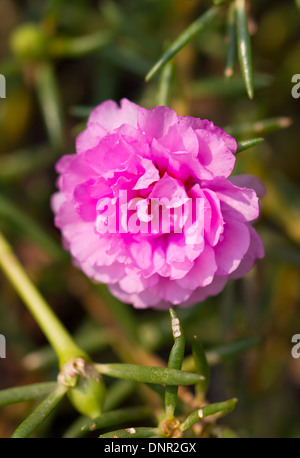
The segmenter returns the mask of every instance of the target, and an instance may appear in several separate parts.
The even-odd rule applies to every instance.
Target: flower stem
[[[7,277],[10,281],[21,298],[41,328],[57,355],[61,366],[67,362],[71,358],[81,357],[85,359],[89,359],[87,355],[77,346],[68,332],[31,281],[24,269],[14,254],[10,246],[0,232],[0,266]]]

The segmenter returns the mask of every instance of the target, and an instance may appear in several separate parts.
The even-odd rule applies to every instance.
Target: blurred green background
[[[115,302],[102,287],[96,289],[71,264],[69,257],[60,247],[60,234],[55,230],[49,202],[55,188],[54,163],[61,154],[73,153],[76,135],[83,129],[90,109],[102,101],[111,98],[117,101],[124,96],[148,108],[156,104],[159,76],[145,84],[145,75],[160,56],[168,43],[211,5],[212,1],[150,0],[72,0],[32,1],[0,0],[0,73],[6,77],[6,99],[0,99],[0,226],[38,287],[71,332],[80,335],[98,361],[133,361],[133,355],[121,350],[122,336],[133,340],[135,346],[166,359],[172,342],[168,312],[139,311]],[[262,213],[256,228],[263,238],[267,256],[244,279],[230,283],[220,295],[188,310],[177,310],[184,323],[189,355],[192,337],[196,332],[207,350],[237,339],[254,338],[256,345],[242,354],[235,354],[214,363],[208,397],[213,402],[233,396],[240,398],[235,411],[225,420],[241,437],[300,437],[300,359],[291,358],[292,336],[300,333],[300,188],[300,137],[299,132],[300,100],[292,97],[292,75],[300,73],[300,12],[294,0],[254,0],[248,2],[255,82],[255,98],[249,101],[237,66],[231,82],[224,79],[227,5],[222,8],[217,18],[175,57],[175,73],[169,105],[179,113],[208,119],[234,133],[241,139],[260,136],[260,128],[265,127],[265,143],[239,154],[234,172],[256,174],[266,186],[267,193],[262,203]],[[0,276],[0,333],[6,336],[8,358],[0,360],[0,389],[53,378],[57,370],[45,345],[45,339],[5,278]],[[22,404],[0,410],[0,438],[9,435],[33,406]],[[43,433],[53,437],[59,435],[73,418],[74,413],[65,405],[47,423]],[[136,401],[130,394],[126,402],[129,406]],[[271,118],[267,129],[260,121]],[[117,343],[116,332],[121,336]]]

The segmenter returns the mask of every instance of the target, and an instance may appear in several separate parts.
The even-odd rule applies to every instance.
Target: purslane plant
[[[38,323],[58,356],[60,372],[56,381],[8,389],[0,392],[0,406],[45,398],[15,432],[12,437],[29,437],[67,394],[75,409],[82,415],[65,433],[65,437],[80,436],[91,431],[111,428],[127,422],[128,428],[105,433],[101,437],[201,437],[209,435],[224,437],[235,436],[232,431],[215,425],[215,419],[233,410],[237,399],[211,404],[207,403],[206,395],[210,374],[210,364],[219,360],[223,354],[243,351],[258,342],[245,340],[206,354],[197,338],[193,340],[192,353],[183,362],[185,343],[183,328],[174,309],[170,309],[171,325],[174,341],[169,357],[168,367],[94,362],[82,348],[77,345],[34,286],[13,253],[5,238],[0,237],[0,265]],[[252,265],[254,258],[262,256],[263,250],[259,237],[244,219],[258,216],[257,200],[251,184],[222,182],[223,178],[227,179],[231,169],[230,165],[224,176],[214,174],[216,167],[209,168],[216,152],[230,162],[235,151],[240,152],[261,142],[262,138],[252,138],[237,144],[230,136],[242,134],[258,137],[271,130],[287,126],[287,119],[272,119],[224,129],[228,134],[206,122],[187,117],[179,121],[172,110],[156,108],[149,112],[124,99],[121,108],[111,101],[99,107],[93,113],[86,131],[78,139],[79,154],[92,155],[104,138],[116,134],[112,129],[120,129],[118,140],[123,149],[113,148],[121,154],[113,169],[120,167],[125,156],[139,158],[130,164],[132,174],[137,180],[130,183],[130,176],[122,177],[133,190],[141,178],[149,187],[168,179],[170,197],[178,191],[186,191],[175,175],[185,162],[178,153],[190,153],[188,174],[194,175],[201,167],[201,181],[216,181],[215,186],[224,185],[224,190],[209,189],[209,193],[219,193],[213,204],[221,220],[221,205],[227,214],[222,223],[230,224],[230,220],[235,217],[239,228],[246,226],[244,242],[248,240],[235,261],[243,266],[245,255],[250,254],[245,271]],[[53,151],[62,152],[62,121],[58,87],[56,83],[51,58],[76,57],[100,49],[112,40],[112,34],[97,34],[76,39],[42,36],[43,49],[37,49],[37,55],[30,54],[22,33],[26,32],[30,42],[37,32],[34,27],[20,32],[14,43],[14,52],[24,64],[35,63],[36,89]],[[189,26],[165,51],[146,77],[147,82],[162,69],[159,97],[159,105],[167,105],[174,71],[172,59],[184,46],[213,21],[222,9],[228,7],[228,43],[226,76],[231,76],[238,56],[247,93],[251,99],[254,93],[250,44],[245,0],[213,0],[215,6]],[[84,163],[72,164],[74,155],[61,160],[60,188],[65,186],[64,180],[70,180],[64,191],[71,193],[76,212],[63,215],[69,224],[79,213],[85,223],[95,209],[89,200],[98,190]],[[110,402],[110,391],[106,390],[103,380],[107,376],[118,378],[117,391],[125,398],[135,384],[144,384],[159,396],[159,409],[140,406],[120,409]],[[29,236],[35,239],[52,251],[52,245],[21,212],[9,214],[9,203],[3,199],[0,203],[3,213],[18,220],[20,226],[25,225]],[[93,264],[86,263],[80,241],[75,256],[83,266],[87,275],[95,278],[95,270],[100,275],[97,279],[105,282],[105,272]],[[145,286],[139,284],[141,291],[131,291],[129,282],[122,293],[122,298],[137,305]],[[62,222],[61,226],[68,249],[72,250],[73,236],[81,235]],[[138,246],[132,248],[131,258],[144,266],[147,261],[139,239]],[[192,150],[201,139],[204,151],[197,164]],[[102,162],[109,177],[109,162],[117,158],[109,157],[112,145],[108,142],[108,158]],[[233,204],[231,192],[234,188],[241,197],[238,210]],[[206,206],[207,228],[212,221],[213,205]],[[156,142],[156,160],[147,156],[147,148],[151,149]],[[91,243],[91,256],[96,254],[92,241],[84,230],[85,243]],[[57,198],[57,213],[60,205],[70,197],[66,194]],[[186,298],[175,295],[172,304],[179,304]],[[179,269],[178,260],[173,258],[169,266]],[[142,305],[154,305],[155,299],[149,297]],[[164,288],[156,293],[166,298],[168,291]],[[188,385],[195,386],[193,393],[181,388]],[[134,427],[141,421],[147,422],[147,427]],[[206,288],[205,281],[196,275],[196,281],[204,281],[200,288]],[[146,217],[147,213],[141,204],[140,215]],[[148,122],[137,122],[137,113]],[[139,148],[132,154],[132,143]],[[134,274],[143,270],[139,264]],[[262,187],[258,184],[258,194],[262,194]],[[212,237],[212,231],[207,230],[207,237]],[[110,272],[106,264],[108,281]],[[164,135],[156,135],[161,129]],[[156,166],[159,160],[163,168]],[[168,137],[168,128],[173,134]],[[27,166],[35,168],[36,163]],[[86,181],[79,181],[85,175]]]

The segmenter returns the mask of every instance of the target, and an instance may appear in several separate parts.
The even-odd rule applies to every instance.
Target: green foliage
[[[171,59],[190,41],[203,30],[204,26],[205,28],[215,16],[217,12],[216,8],[211,8],[202,16],[201,16],[194,22],[183,32],[179,35],[177,39],[172,43],[161,57],[151,69],[150,69],[145,78],[147,82]]]
[[[29,437],[45,420],[67,393],[70,400],[75,409],[84,416],[79,418],[66,432],[64,437],[82,437],[84,433],[126,422],[137,421],[151,417],[155,423],[155,415],[150,408],[140,407],[126,408],[102,413],[105,396],[105,386],[97,372],[121,379],[150,384],[164,384],[165,404],[166,411],[165,415],[156,428],[130,428],[105,434],[100,437],[174,437],[191,428],[193,424],[206,417],[218,413],[224,415],[232,411],[236,403],[236,399],[220,403],[207,405],[188,415],[185,420],[174,416],[177,403],[178,386],[196,384],[197,388],[204,394],[206,385],[202,385],[210,375],[205,354],[198,344],[194,342],[193,352],[194,364],[200,374],[186,372],[181,370],[184,354],[185,342],[182,326],[175,311],[170,309],[171,322],[174,344],[170,352],[168,368],[125,364],[95,364],[87,363],[81,358],[71,359],[65,363],[58,377],[58,383],[48,383],[32,385],[0,391],[0,406],[36,399],[44,395],[49,394],[22,423],[13,433],[12,438],[22,438]],[[119,392],[123,390],[119,383],[117,389],[112,389],[109,402],[110,406],[115,405],[115,398],[118,392],[118,403],[123,397]],[[128,393],[127,386],[124,393]],[[203,403],[203,397],[199,403]]]

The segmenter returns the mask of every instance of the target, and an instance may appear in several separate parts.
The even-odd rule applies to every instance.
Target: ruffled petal
[[[224,228],[224,231],[221,238],[222,240],[215,247],[215,259],[218,266],[217,275],[229,275],[235,270],[236,270],[247,251],[250,244],[250,233],[247,225],[241,222],[235,221],[230,221],[226,220]]]
[[[156,107],[149,110],[143,108],[139,108],[137,121],[139,129],[151,140],[163,137],[168,131],[171,126],[177,123],[177,116],[175,111],[169,108],[160,106],[162,107]]]
[[[266,189],[262,182],[256,177],[252,175],[248,174],[241,174],[239,175],[233,176],[228,179],[232,184],[238,187],[243,188],[253,189],[256,193],[259,198],[263,198],[264,197],[266,193]]]
[[[94,148],[98,145],[100,141],[108,132],[107,130],[100,125],[95,123],[90,123],[85,130],[78,135],[76,139],[76,150],[78,154]]]
[[[180,286],[187,289],[193,290],[197,288],[206,286],[212,282],[215,274],[217,270],[217,264],[216,264],[214,251],[212,247],[208,245],[206,245],[202,252],[194,262],[194,266],[183,278],[176,281]]]
[[[101,126],[109,132],[111,132],[115,129],[126,123],[132,125],[133,127],[137,127],[137,114],[139,109],[138,105],[135,104],[126,99],[122,99],[120,108],[117,103],[111,100],[106,101],[97,106],[91,113],[88,120],[88,125],[95,123]]]
[[[248,227],[250,234],[250,243],[249,248],[247,252],[236,270],[230,274],[229,279],[233,279],[232,280],[240,278],[247,274],[253,267],[256,259],[262,259],[265,254],[264,247],[261,238],[256,231],[252,226],[248,225]]]
[[[229,181],[222,180],[221,181],[208,184],[209,188],[215,192],[220,200],[221,204],[222,214],[226,213],[228,215],[228,219],[233,218],[243,221],[252,221],[258,217],[259,213],[258,197],[253,189],[243,188],[236,186]]]
[[[198,158],[201,164],[208,170],[213,174],[214,178],[226,178],[229,176],[233,169],[235,161],[235,157],[233,153],[227,148],[225,143],[222,138],[219,137],[206,130],[202,129],[203,130],[196,130],[199,146]]]

